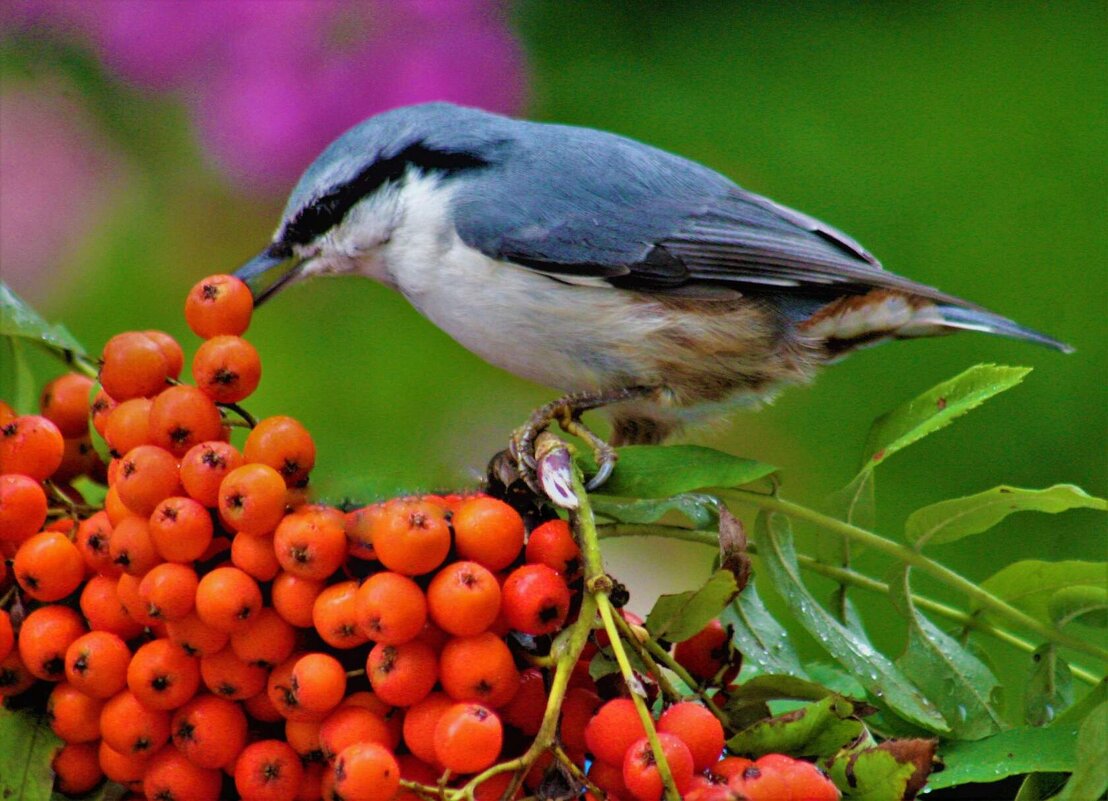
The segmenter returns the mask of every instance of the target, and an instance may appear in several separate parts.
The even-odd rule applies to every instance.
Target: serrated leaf
[[[1080,801],[1103,798],[1108,789],[1108,704],[1101,704],[1083,722],[1078,733],[1077,754],[1077,762],[1073,774],[1058,797],[1058,801]]]
[[[935,741],[922,739],[889,740],[879,746],[845,750],[824,764],[831,779],[849,801],[897,801],[914,798],[930,774],[934,763]]]
[[[1045,644],[1037,649],[1032,655],[1032,668],[1025,690],[1024,710],[1026,724],[1033,726],[1044,726],[1055,720],[1059,714],[1073,703],[1073,678],[1068,664],[1061,658],[1053,644]]]
[[[733,603],[728,606],[721,617],[721,622],[732,630],[732,641],[741,654],[745,665],[754,667],[764,673],[789,675],[804,679],[808,677],[786,629],[779,624],[769,611],[760,597],[754,583],[750,583]]]
[[[702,529],[714,526],[718,520],[719,501],[711,495],[691,493],[686,493],[667,498],[651,499],[625,499],[593,495],[589,497],[594,512],[622,523],[637,524],[648,524],[656,522],[673,512],[679,513],[691,522],[695,528]]]
[[[627,446],[618,449],[619,460],[612,475],[603,487],[604,494],[630,498],[665,498],[700,489],[715,487],[737,487],[749,484],[776,472],[777,468],[755,461],[738,457],[706,447],[693,445],[653,446]],[[595,472],[595,464],[590,454],[584,453],[578,456],[583,472],[590,475]]]
[[[1057,590],[1048,600],[1048,613],[1053,623],[1059,626],[1063,626],[1071,622],[1076,622],[1101,628],[1108,627],[1108,588],[1103,586],[1078,585]]]
[[[54,774],[51,765],[54,752],[63,745],[45,721],[26,712],[15,712],[0,708],[0,798],[22,801],[47,801],[51,798]]]
[[[1049,624],[1053,624],[1049,609],[1050,600],[1059,590],[1078,585],[1102,586],[1108,583],[1108,562],[1093,562],[1074,560],[1051,562],[1039,560],[1025,560],[1008,565],[981,583],[982,588],[1035,618]]]
[[[906,565],[898,570],[899,575],[889,583],[893,603],[908,620],[908,635],[904,652],[896,659],[896,664],[939,710],[948,725],[953,738],[975,740],[994,734],[1002,728],[1002,718],[993,701],[999,691],[999,682],[990,669],[958,641],[941,630],[919,612],[912,601],[910,589],[910,568]]]
[[[1016,385],[1030,372],[1032,368],[979,364],[957,376],[936,386],[905,404],[877,419],[870,430],[864,451],[865,455],[861,469],[869,469],[911,444],[943,428],[962,415],[975,408],[990,398]]]
[[[859,737],[865,728],[855,717],[853,704],[839,696],[830,695],[791,712],[759,721],[734,735],[726,744],[732,754],[756,756],[771,753],[783,753],[793,756],[821,756],[834,753]]]
[[[915,511],[906,520],[905,529],[907,539],[918,546],[948,543],[989,530],[1015,511],[1035,511],[1054,514],[1077,508],[1108,509],[1108,501],[1088,495],[1076,485],[1059,484],[1040,491],[1007,486],[999,486],[974,495],[939,502]]]
[[[935,732],[945,733],[949,729],[939,711],[901,672],[893,663],[867,643],[861,640],[817,603],[801,579],[787,519],[781,516],[760,513],[756,527],[757,551],[773,581],[775,589],[779,592],[797,621],[815,638],[826,651],[850,672],[869,693],[907,720]]]
[[[1025,727],[1007,730],[982,740],[972,741],[950,741],[940,749],[939,756],[945,766],[943,771],[933,774],[928,787],[933,790],[974,782],[988,783],[998,781],[1009,776],[1032,772],[1072,772],[1076,763],[1077,726],[1054,726],[1044,727]]]
[[[31,307],[16,295],[4,282],[0,280],[0,335],[27,340],[57,351],[66,351],[84,356],[84,349],[63,325],[50,325]]]
[[[660,596],[646,619],[646,627],[654,638],[662,638],[674,643],[680,642],[693,636],[712,620],[718,617],[739,591],[734,575],[725,569],[714,573],[698,590]]]

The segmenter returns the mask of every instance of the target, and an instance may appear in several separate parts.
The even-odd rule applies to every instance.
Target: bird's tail
[[[1039,332],[1023,326],[1009,319],[982,309],[961,307],[939,303],[935,308],[939,312],[943,327],[947,328],[982,332],[1030,342],[1066,353],[1073,353],[1074,347]]]

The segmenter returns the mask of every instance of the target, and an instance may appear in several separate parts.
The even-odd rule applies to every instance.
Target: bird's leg
[[[646,397],[656,392],[656,387],[634,386],[605,391],[572,393],[546,404],[533,412],[526,424],[514,432],[508,449],[515,462],[520,475],[534,492],[543,494],[536,473],[535,441],[539,434],[548,429],[552,423],[557,422],[563,430],[586,441],[593,450],[598,469],[597,473],[588,484],[587,488],[592,490],[604,483],[610,475],[618,457],[614,448],[583,423],[580,418],[584,412],[612,404]]]

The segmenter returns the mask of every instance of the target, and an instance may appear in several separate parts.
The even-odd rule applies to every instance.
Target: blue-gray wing
[[[600,279],[616,287],[655,292],[727,288],[741,292],[769,291],[831,297],[886,287],[965,307],[966,302],[888,272],[855,240],[826,224],[743,189],[717,173],[685,159],[617,137],[595,138],[595,132],[578,142],[569,141],[580,129],[540,126],[561,131],[556,141],[536,145],[461,188],[455,199],[455,223],[462,240],[491,257],[525,266],[563,280]]]

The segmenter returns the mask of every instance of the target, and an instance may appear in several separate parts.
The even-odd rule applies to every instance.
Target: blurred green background
[[[525,58],[528,117],[610,129],[700,160],[751,189],[826,220],[859,239],[892,270],[969,299],[1076,345],[1072,357],[979,334],[892,344],[855,355],[806,388],[792,389],[771,407],[689,439],[781,466],[787,496],[815,504],[851,476],[870,422],[876,416],[978,361],[1034,366],[1026,383],[887,463],[877,477],[880,531],[893,534],[907,513],[920,505],[1005,483],[1034,488],[1070,481],[1103,496],[1108,485],[1106,375],[1106,120],[1106,7],[1104,3],[647,3],[612,0],[572,3],[532,1],[506,6]],[[320,448],[313,484],[331,498],[348,491],[364,498],[424,488],[469,486],[530,410],[555,394],[485,365],[417,315],[399,296],[360,278],[341,278],[294,287],[264,307],[248,332],[265,364],[262,387],[247,405],[257,415],[289,413],[308,425]],[[284,197],[241,190],[207,165],[177,96],[121,86],[88,50],[35,36],[14,35],[0,49],[5,85],[57,81],[126,164],[120,189],[105,202],[96,226],[59,265],[12,283],[95,352],[113,332],[158,327],[197,347],[180,314],[185,291],[202,275],[232,270],[266,243],[277,220]],[[1015,558],[1104,559],[1106,529],[1093,513],[1073,512],[1057,517],[1032,514],[1010,518],[990,534],[935,548],[933,554],[976,580]],[[616,574],[660,574],[663,589],[689,585],[711,555],[686,546],[613,547]],[[888,625],[879,636],[891,643],[899,626]]]

